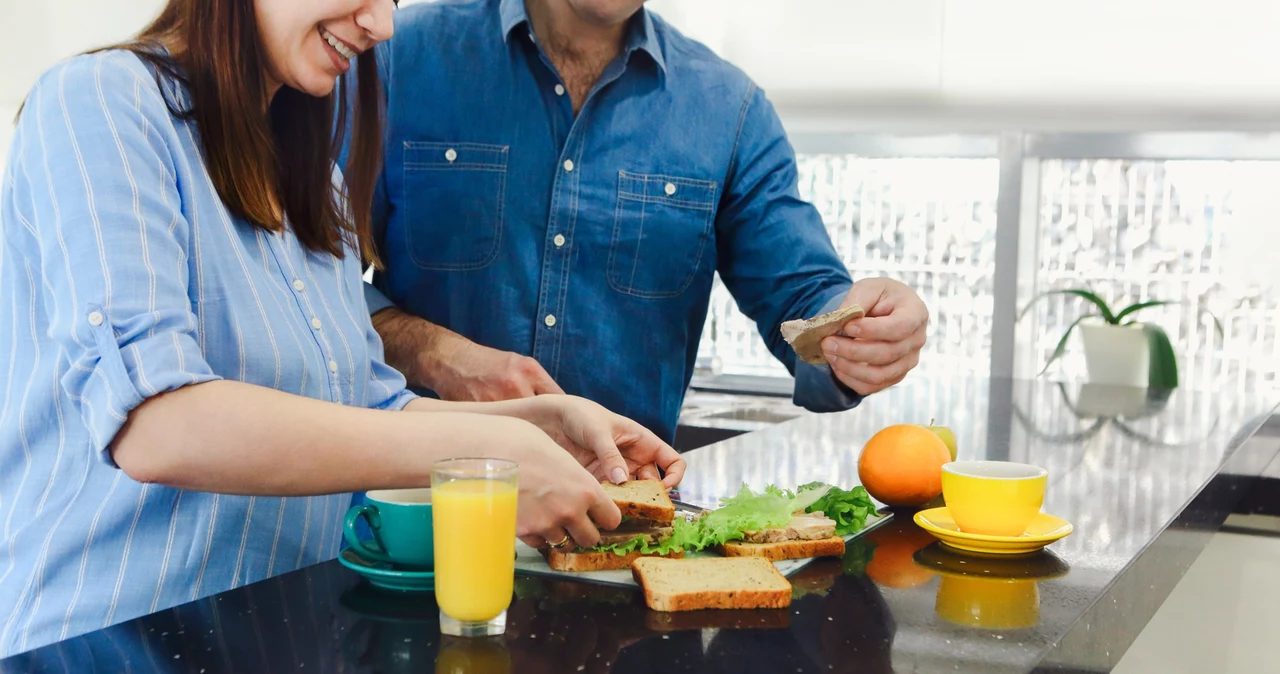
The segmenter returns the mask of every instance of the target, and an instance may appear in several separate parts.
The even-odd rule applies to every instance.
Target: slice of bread
[[[675,510],[665,486],[660,480],[631,480],[622,484],[603,483],[602,486],[607,494],[620,509],[624,517],[643,519],[665,524],[673,523]]]
[[[646,605],[656,611],[684,611],[704,609],[730,609],[787,608],[791,600],[791,585],[770,561],[756,557],[730,558],[697,558],[674,560],[650,557],[643,557],[632,562],[633,577],[643,590]]]
[[[827,337],[840,333],[849,321],[864,317],[864,311],[859,305],[854,305],[808,319],[786,321],[780,325],[780,332],[786,341],[804,362],[816,365],[825,365],[827,362],[821,347],[821,342]]]
[[[549,566],[554,570],[570,572],[613,570],[630,568],[633,562],[642,557],[640,551],[634,551],[625,555],[619,555],[611,551],[564,551],[552,548],[547,548],[542,551]],[[683,558],[684,551],[675,551],[664,556],[673,559]]]
[[[762,557],[771,561],[776,561],[814,557],[842,556],[845,552],[845,542],[842,537],[834,536],[829,538],[816,540],[796,540],[768,543],[751,543],[739,541],[728,542],[716,549],[719,553],[727,557]]]

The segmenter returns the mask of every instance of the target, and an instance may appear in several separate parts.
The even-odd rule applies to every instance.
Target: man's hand
[[[404,374],[410,386],[430,388],[446,401],[485,402],[525,398],[545,393],[562,394],[562,390],[535,359],[482,346],[442,327],[394,308],[389,308],[374,314],[372,321],[384,344],[387,363]]]
[[[673,488],[680,483],[687,465],[675,450],[637,422],[609,411],[599,404],[574,396],[553,395],[539,397],[527,403],[531,411],[517,414],[539,427],[568,452],[597,479],[620,483],[630,479],[661,479],[667,488]],[[665,473],[665,478],[659,474],[659,468]]]
[[[929,315],[927,307],[913,290],[900,282],[882,278],[872,278],[856,282],[839,308],[857,304],[865,310],[865,317],[848,321],[843,330],[843,336],[837,335],[822,341],[825,354],[836,378],[860,395],[869,395],[899,383],[919,361],[919,353],[925,342]]]
[[[466,340],[446,352],[429,386],[444,400],[485,402],[525,398],[543,394],[564,394],[562,390],[540,364],[532,358],[483,346]]]

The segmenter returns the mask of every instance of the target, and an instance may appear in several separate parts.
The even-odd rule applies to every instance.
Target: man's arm
[[[443,400],[466,401],[494,401],[528,397],[541,394],[563,394],[562,390],[535,359],[482,346],[443,327],[407,313],[393,306],[377,310],[371,301],[370,308],[374,327],[383,340],[388,364],[405,374],[410,386],[434,390]]]
[[[777,116],[763,92],[753,86],[744,101],[736,148],[717,218],[718,271],[741,311],[755,322],[770,351],[796,376],[794,403],[814,411],[833,411],[852,408],[862,397],[835,378],[829,368],[811,365],[799,360],[778,331],[782,321],[813,317],[839,306],[853,285],[846,266],[835,250],[818,211],[799,197],[794,153]]]
[[[755,88],[746,97],[737,144],[717,225],[722,277],[746,315],[756,321],[771,350],[796,375],[794,402],[813,411],[837,411],[855,406],[862,397],[899,383],[916,364],[927,335],[928,310],[915,292],[904,284],[885,278],[865,278],[851,285],[846,266],[834,249],[817,209],[799,198],[795,157],[778,117],[762,92]],[[779,334],[780,322],[825,313],[854,304],[861,306],[866,317],[848,322],[842,334],[824,340],[827,366],[813,366],[798,360]]]

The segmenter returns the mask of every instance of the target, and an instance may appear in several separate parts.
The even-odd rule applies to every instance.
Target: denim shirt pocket
[[[509,146],[471,143],[426,142],[405,141],[403,168],[404,202],[406,206],[405,237],[410,257],[418,267],[427,270],[467,271],[485,268],[496,258],[502,237],[505,188],[509,151]]]
[[[712,238],[717,186],[716,182],[659,174],[642,174],[619,171],[614,227],[607,272],[610,287],[619,292],[643,298],[677,297],[687,289],[695,277]]]

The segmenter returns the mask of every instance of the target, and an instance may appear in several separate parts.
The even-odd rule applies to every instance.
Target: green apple
[[[937,426],[933,425],[934,420],[931,419],[929,425],[925,427],[940,438],[948,448],[952,461],[955,461],[957,457],[957,445],[954,433],[950,428],[943,426]]]

